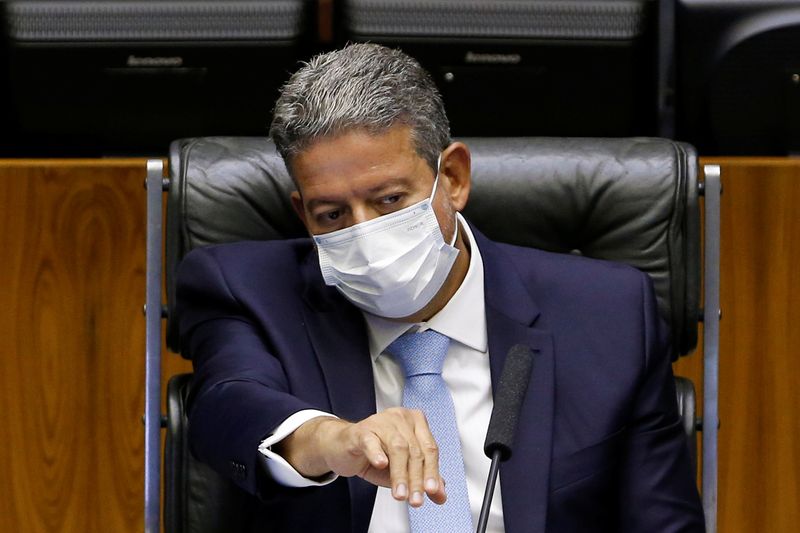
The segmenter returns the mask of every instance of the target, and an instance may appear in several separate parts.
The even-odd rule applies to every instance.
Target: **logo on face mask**
[[[400,318],[412,315],[426,306],[441,289],[458,255],[458,249],[453,246],[457,235],[455,231],[451,244],[445,242],[432,206],[439,176],[440,155],[437,161],[437,172],[431,195],[423,201],[400,210],[350,227],[314,237],[318,252],[321,271],[327,285],[334,286],[352,303],[367,312],[387,318]]]
[[[414,225],[407,228],[406,230],[407,232],[411,232],[414,231],[423,226],[423,223],[421,222],[419,223]]]

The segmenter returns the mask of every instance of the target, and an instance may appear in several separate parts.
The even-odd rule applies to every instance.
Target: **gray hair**
[[[361,129],[373,134],[382,134],[395,125],[410,126],[415,151],[435,170],[438,154],[451,143],[449,125],[441,97],[431,77],[416,60],[401,51],[374,44],[350,44],[342,49],[315,56],[294,74],[284,86],[274,108],[270,136],[287,165],[293,157],[317,140],[349,131]]]

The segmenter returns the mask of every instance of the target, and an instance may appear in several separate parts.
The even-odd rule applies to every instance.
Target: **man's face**
[[[299,191],[292,196],[293,205],[311,234],[318,235],[348,227],[404,208],[423,200],[431,195],[435,174],[414,149],[409,128],[405,126],[396,126],[377,136],[361,130],[347,132],[332,138],[318,141],[292,159],[292,169]],[[434,209],[445,239],[451,239],[455,227],[454,212],[464,206],[455,206],[448,191],[448,181],[441,176],[434,199]]]

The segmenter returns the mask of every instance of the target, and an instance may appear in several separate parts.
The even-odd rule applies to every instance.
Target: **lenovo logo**
[[[141,57],[133,55],[129,55],[126,64],[129,67],[179,67],[183,65],[183,58],[179,56],[165,57]]]
[[[522,59],[521,54],[480,53],[477,53],[469,51],[466,54],[464,59],[466,63],[495,64],[519,64]]]

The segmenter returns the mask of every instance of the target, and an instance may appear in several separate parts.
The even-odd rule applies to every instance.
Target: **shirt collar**
[[[368,332],[370,353],[374,362],[396,338],[415,326],[421,331],[433,329],[479,352],[486,352],[488,345],[485,315],[484,288],[484,273],[483,264],[478,246],[469,226],[461,214],[457,212],[457,217],[461,231],[466,235],[470,250],[470,261],[467,273],[459,288],[444,307],[428,321],[412,324],[393,321],[364,312]]]

